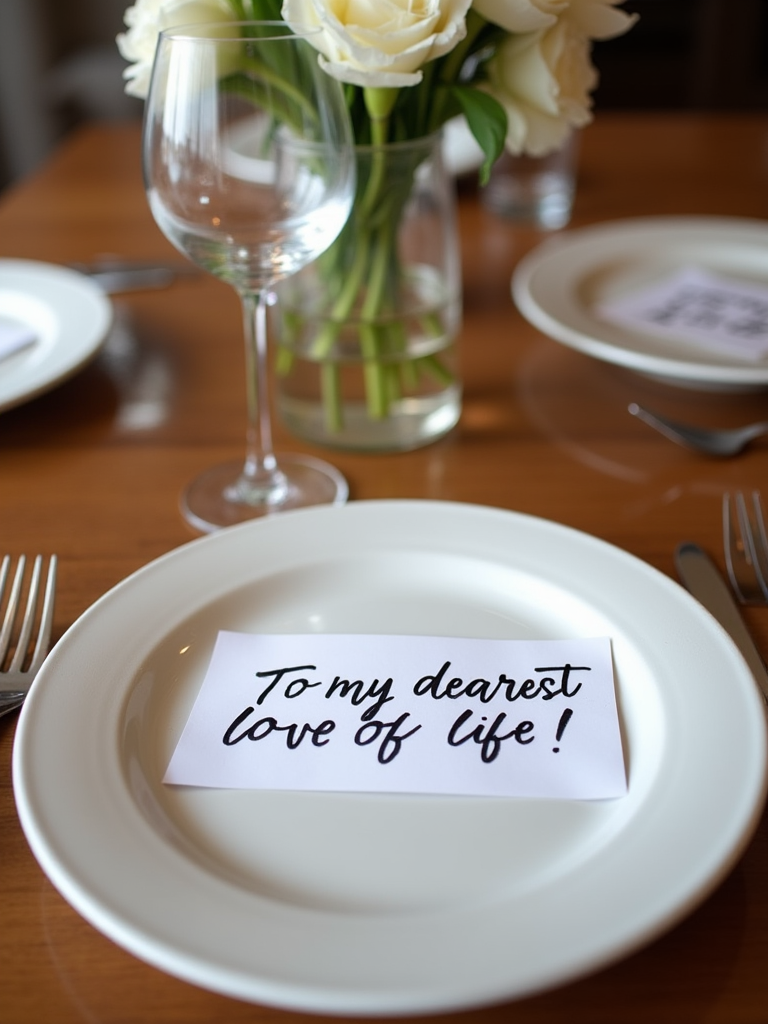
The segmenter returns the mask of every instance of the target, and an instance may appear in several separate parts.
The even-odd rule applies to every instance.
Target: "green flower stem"
[[[363,280],[369,263],[370,239],[367,233],[358,236],[359,243],[355,252],[355,259],[348,271],[344,285],[333,304],[329,318],[313,343],[310,354],[313,359],[320,360],[325,359],[331,350],[345,321],[349,318],[363,284]],[[342,236],[335,246],[343,245],[345,240]],[[337,268],[342,275],[344,268]]]
[[[387,123],[398,97],[399,90],[394,88],[374,87],[365,87],[363,91],[364,103],[372,122]],[[387,141],[385,137],[382,142]]]
[[[413,361],[416,365],[418,369],[431,375],[442,384],[449,385],[454,382],[454,375],[442,363],[434,354],[428,356],[420,357]]]
[[[363,195],[359,205],[358,214],[362,219],[369,219],[376,207],[377,200],[380,195],[385,182],[386,164],[386,151],[382,148],[377,148],[373,153],[371,159],[371,172]],[[374,135],[386,134],[386,129],[374,123],[372,127]],[[380,145],[378,142],[373,145]]]
[[[360,331],[362,352],[365,359],[365,374],[368,409],[372,418],[384,418],[389,412],[389,398],[385,370],[380,361],[381,354],[376,321],[382,311],[386,294],[387,280],[392,258],[392,242],[391,231],[386,227],[377,231],[373,236],[371,268],[366,294],[361,309],[361,321]]]
[[[364,101],[371,120],[371,139],[373,147],[380,147],[373,152],[371,171],[364,194],[360,202],[359,213],[362,218],[366,218],[374,211],[377,199],[381,194],[385,179],[386,163],[386,153],[383,148],[388,140],[390,115],[398,94],[398,89],[366,88],[364,92]]]
[[[292,351],[285,346],[285,342],[275,349],[274,366],[277,375],[283,377],[287,377],[294,365],[294,356]]]
[[[386,228],[381,228],[373,236],[371,268],[368,282],[368,286],[361,310],[362,319],[373,321],[379,316],[382,311],[387,280],[387,274],[392,257],[392,241],[390,231]]]
[[[364,359],[363,371],[364,377],[367,408],[370,419],[381,419],[387,417],[389,405],[384,369],[378,359],[378,353],[379,347],[377,342],[375,325],[368,322],[362,322],[359,328],[361,349]]]
[[[407,391],[417,389],[419,378],[417,360],[406,360],[400,366],[400,375],[402,383],[402,387]]]
[[[438,337],[442,332],[442,326],[437,315],[432,313],[422,318],[422,323],[427,334],[432,337]]]
[[[274,368],[278,376],[287,377],[294,365],[294,357],[293,350],[296,344],[302,321],[300,316],[289,310],[284,310],[281,316],[281,344],[276,347],[274,358]]]
[[[340,367],[333,361],[325,361],[320,364],[321,389],[326,428],[330,432],[335,433],[343,429],[343,402],[340,375]]]
[[[414,90],[416,98],[415,131],[419,136],[428,134],[427,126],[430,119],[430,110],[434,101],[434,80],[439,61],[430,61],[422,70],[422,81]]]

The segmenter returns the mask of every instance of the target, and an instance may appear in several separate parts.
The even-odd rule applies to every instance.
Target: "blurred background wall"
[[[123,14],[131,0],[0,0],[0,187],[32,171],[67,132],[87,119],[141,118],[143,103],[124,94],[122,76],[125,63],[116,51],[115,36],[124,29]]]
[[[66,133],[88,119],[140,118],[143,103],[125,96],[121,77],[124,64],[116,49],[115,37],[123,28],[123,14],[130,0],[0,0],[0,189],[32,171]],[[625,0],[624,9],[640,14],[640,22],[624,37],[595,45],[593,57],[601,76],[594,109],[648,109],[765,110],[768,123],[768,0]]]

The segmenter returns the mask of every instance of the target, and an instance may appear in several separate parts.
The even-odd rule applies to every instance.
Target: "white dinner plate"
[[[65,267],[36,261],[3,259],[0,263],[0,317],[30,329],[36,335],[34,343],[0,361],[0,412],[20,404],[48,390],[71,376],[80,369],[96,354],[106,337],[112,321],[112,306],[103,291],[85,276]]]
[[[501,510],[439,502],[383,501],[291,512],[214,534],[173,551],[126,579],[87,611],[52,650],[23,708],[14,749],[14,785],[21,822],[35,855],[60,893],[93,925],[141,959],[200,986],[246,1000],[321,1013],[390,1014],[455,1009],[529,994],[578,977],[627,954],[672,925],[704,898],[734,865],[757,823],[765,793],[766,733],[762,700],[744,662],[727,635],[681,587],[643,562],[599,540],[553,523]],[[161,780],[222,628],[236,631],[419,634],[503,638],[611,636],[629,783],[628,796],[616,800],[580,801],[214,790],[164,786]]]
[[[756,220],[713,217],[659,217],[610,222],[564,232],[539,246],[520,261],[512,278],[512,293],[519,310],[534,326],[557,341],[599,359],[677,385],[708,390],[758,389],[768,386],[768,357],[754,363],[709,351],[688,340],[678,340],[613,324],[598,313],[602,304],[662,280],[680,268],[694,266],[746,283],[768,286],[768,223]]]

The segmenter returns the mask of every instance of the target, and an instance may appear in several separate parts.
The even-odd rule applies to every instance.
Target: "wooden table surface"
[[[544,235],[491,216],[480,207],[474,186],[463,182],[460,191],[465,320],[461,341],[466,389],[462,422],[447,438],[413,453],[373,456],[321,452],[348,476],[352,499],[419,498],[472,502],[530,513],[597,535],[673,576],[673,549],[683,538],[700,542],[722,566],[720,503],[723,491],[765,485],[768,474],[768,443],[758,443],[736,460],[712,461],[676,447],[626,414],[630,400],[700,422],[731,424],[768,416],[766,392],[736,396],[692,391],[650,381],[562,347],[527,324],[512,305],[509,287],[514,264]],[[161,291],[132,293],[115,299],[116,322],[105,348],[86,369],[45,395],[0,415],[0,547],[11,555],[58,552],[61,569],[54,633],[57,638],[99,596],[141,565],[194,538],[178,513],[178,494],[187,480],[213,462],[242,455],[244,396],[240,315],[236,296],[226,285],[202,276]],[[0,1023],[13,1024],[180,1022],[191,1024],[298,1019],[301,1015],[231,1000],[183,983],[133,958],[87,924],[56,892],[33,858],[17,820],[10,769],[16,715],[0,720]],[[743,857],[720,887],[676,927],[633,955],[591,976],[532,998],[460,1014],[478,1023],[513,1022],[737,1024],[768,1022],[768,822],[765,817]],[[604,115],[584,132],[573,227],[626,216],[680,214],[768,218],[768,122],[763,116]],[[0,197],[0,256],[65,263],[107,252],[142,259],[175,256],[151,219],[140,181],[138,125],[94,126],[70,138],[45,168]],[[748,623],[768,656],[768,612],[749,608]],[[275,426],[276,448],[312,451]]]

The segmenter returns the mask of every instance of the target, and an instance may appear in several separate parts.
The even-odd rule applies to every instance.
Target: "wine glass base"
[[[237,491],[237,484],[243,472],[243,461],[220,464],[205,471],[188,486],[181,496],[180,507],[184,519],[197,530],[207,533],[283,511],[317,505],[342,505],[347,501],[349,490],[345,478],[331,465],[307,455],[281,455],[277,458],[277,467],[285,479],[287,486],[283,495],[277,501],[257,500],[240,500],[227,496]]]

